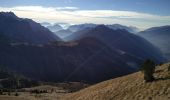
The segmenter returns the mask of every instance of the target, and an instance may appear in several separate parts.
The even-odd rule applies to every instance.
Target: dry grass
[[[143,73],[139,72],[122,77],[102,82],[98,84],[89,87],[74,93],[67,93],[67,90],[63,88],[54,86],[48,86],[48,85],[30,88],[25,89],[28,91],[36,89],[44,90],[42,89],[49,90],[53,89],[58,92],[49,93],[45,93],[36,95],[37,94],[31,94],[28,92],[21,92],[19,93],[20,95],[16,97],[14,94],[12,96],[2,95],[0,96],[0,100],[170,100],[170,73],[168,70],[168,65],[170,64],[165,64],[161,66],[158,66],[155,72],[156,81],[149,83],[145,83],[143,79]]]
[[[47,84],[51,84],[49,85],[45,85],[29,88],[28,88],[21,89],[25,91],[23,92],[18,92],[19,96],[15,96],[15,92],[12,92],[10,96],[7,95],[9,93],[3,93],[6,94],[6,95],[0,95],[0,100],[58,100],[63,98],[67,93],[79,90],[83,88],[88,86],[89,85],[84,83],[78,82],[71,82],[67,83],[45,83]],[[34,90],[42,91],[44,90],[48,92],[49,93],[41,93],[40,94],[32,93],[30,92]]]
[[[57,100],[64,96],[67,92],[60,87],[56,87],[47,85],[43,85],[45,86],[41,86],[30,88],[25,88],[25,91],[27,92],[18,92],[19,94],[19,96],[15,96],[15,92],[12,93],[11,96],[5,95],[0,95],[0,100]],[[29,92],[36,89],[37,90],[45,90],[49,91],[48,90],[50,91],[49,93],[44,93],[38,94],[32,93],[32,94]],[[51,93],[51,91],[51,89],[55,90]]]
[[[165,64],[161,66],[159,66],[157,67],[155,75],[154,75],[156,79],[154,82],[149,83],[145,83],[143,79],[143,74],[140,72],[135,73],[127,76],[121,77],[103,82],[102,82],[98,84],[82,90],[78,92],[70,94],[61,99],[68,100],[170,100],[170,72],[168,72],[168,65],[170,64]]]

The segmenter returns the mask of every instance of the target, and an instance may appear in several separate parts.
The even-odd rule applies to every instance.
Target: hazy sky
[[[0,0],[0,11],[12,11],[17,15],[20,17],[31,18],[36,21],[41,22],[49,22],[53,23],[58,22],[64,22],[73,24],[86,23],[108,24],[114,24],[116,23],[126,25],[136,26],[142,29],[154,26],[169,25],[170,25],[170,0]]]

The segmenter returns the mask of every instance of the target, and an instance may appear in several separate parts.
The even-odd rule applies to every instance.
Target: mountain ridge
[[[79,31],[68,37],[67,38],[66,40],[68,41],[72,41],[86,37],[94,37],[100,40],[109,46],[113,49],[118,49],[130,54],[135,55],[133,56],[144,58],[148,58],[147,55],[150,55],[149,59],[152,55],[153,58],[157,58],[157,61],[161,60],[160,59],[164,60],[160,51],[153,45],[143,38],[131,33],[130,33],[124,29],[113,30],[113,29],[106,27],[108,26],[102,25],[98,25],[98,26],[92,29],[87,29]],[[154,53],[154,54],[150,54],[148,50],[152,50],[152,53]],[[147,50],[143,48],[145,48],[150,48]],[[145,52],[145,54],[142,54],[142,52]],[[136,52],[138,51],[143,51],[141,52]],[[138,44],[142,44],[143,45],[138,45]],[[158,56],[160,57],[155,57]]]
[[[137,35],[138,35],[144,38],[160,49],[163,54],[167,59],[169,62],[170,58],[170,53],[169,51],[170,47],[169,43],[170,41],[169,37],[170,39],[170,25],[166,25],[168,26],[163,26],[150,28],[144,31],[138,33]]]
[[[0,12],[0,34],[3,34],[17,42],[26,42],[36,44],[47,43],[51,41],[60,41],[61,39],[55,35],[50,31],[46,28],[42,26],[38,23],[37,23],[30,19],[24,18],[20,18],[16,16],[13,12]]]

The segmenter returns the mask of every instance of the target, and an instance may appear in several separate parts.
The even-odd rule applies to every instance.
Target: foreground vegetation
[[[78,92],[70,94],[64,97],[64,100],[170,100],[170,72],[169,69],[168,71],[170,64],[164,64],[164,65],[156,67],[154,75],[153,75],[155,79],[153,82],[145,82],[144,78],[144,74],[142,72],[138,72],[133,74],[106,81],[82,90]]]
[[[16,91],[10,91],[10,96],[8,91],[4,91],[0,96],[0,100],[169,100],[170,98],[170,71],[169,69],[170,63],[168,64],[164,64],[160,66],[157,66],[153,75],[154,79],[152,82],[146,82],[144,79],[144,74],[143,72],[139,72],[125,76],[102,82],[98,84],[91,86],[88,85],[80,82],[60,83],[44,83],[39,86],[28,88],[16,89]]]

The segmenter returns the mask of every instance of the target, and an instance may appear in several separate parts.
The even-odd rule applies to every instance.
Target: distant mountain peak
[[[41,43],[48,43],[50,41],[56,41],[60,40],[60,38],[46,28],[42,26],[38,23],[37,23],[31,19],[25,18],[20,18],[16,16],[13,12],[0,12],[0,32],[10,38],[11,40],[19,42],[25,42],[38,44]]]
[[[18,18],[14,13],[10,11],[11,12],[0,12],[0,16],[5,17],[11,17]]]
[[[107,28],[108,30],[108,27],[103,24],[99,25],[98,25],[94,28],[100,28],[98,29],[103,28]]]
[[[170,36],[170,25],[166,25],[166,26],[153,27],[145,30],[138,33],[139,36],[141,36],[153,44],[160,49],[164,56],[165,57],[166,57],[169,62],[170,60],[170,47],[169,42],[170,44],[170,38],[169,40]]]
[[[117,33],[121,32],[126,33],[130,33],[125,29],[113,29],[105,25],[101,24],[101,25],[96,26],[94,29],[95,30],[105,33],[107,32],[112,33],[116,31],[116,33],[119,32]],[[93,29],[92,29],[92,30],[93,30]]]
[[[95,30],[102,31],[100,32],[108,30],[113,30],[108,27],[102,24],[101,25],[97,25],[94,29]],[[92,28],[92,30],[93,30],[93,29]]]
[[[63,30],[63,27],[58,24],[56,24],[52,25],[46,26],[50,31],[55,32],[61,30]]]
[[[161,30],[165,30],[170,29],[170,25],[167,25],[165,26],[153,27],[146,30],[144,31],[154,31]]]

